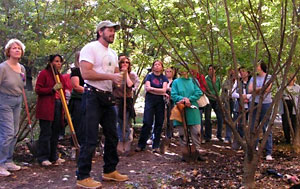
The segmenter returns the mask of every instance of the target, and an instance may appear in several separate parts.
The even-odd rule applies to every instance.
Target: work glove
[[[63,88],[61,83],[56,83],[53,88],[53,90],[57,91]]]

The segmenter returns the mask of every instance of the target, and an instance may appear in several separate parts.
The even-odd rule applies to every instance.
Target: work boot
[[[1,166],[0,167],[0,176],[6,176],[4,177],[11,175],[11,173],[10,172],[6,170],[7,169]]]
[[[118,172],[119,171],[113,171],[115,172],[107,173],[108,174],[104,173],[103,176],[103,180],[110,181],[119,181],[117,182],[125,181],[129,179],[127,175],[123,175]]]
[[[82,180],[77,180],[76,185],[78,187],[84,188],[95,189],[102,188],[102,184],[99,182],[94,180],[90,177],[87,178]]]
[[[9,163],[5,163],[4,166],[6,169],[6,170],[11,171],[17,171],[21,169],[21,166],[19,166],[12,162],[7,162]]]

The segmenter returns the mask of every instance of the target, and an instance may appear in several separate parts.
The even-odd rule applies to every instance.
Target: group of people
[[[108,46],[114,42],[115,33],[120,29],[120,25],[107,21],[103,21],[98,24],[96,29],[97,39],[84,46],[75,56],[75,66],[71,71],[70,79],[73,89],[70,96],[69,105],[72,120],[80,147],[80,152],[77,163],[77,186],[88,188],[101,188],[101,183],[91,178],[92,158],[98,143],[99,123],[101,126],[105,137],[104,152],[103,180],[124,181],[129,180],[128,176],[118,172],[116,168],[119,161],[118,144],[128,145],[132,138],[131,120],[135,117],[133,93],[140,84],[138,76],[132,70],[130,58],[122,55],[118,57],[115,51]],[[178,128],[181,145],[186,145],[187,140],[184,134],[183,122],[169,120],[171,109],[176,105],[184,104],[185,117],[193,143],[200,154],[200,144],[212,140],[212,132],[211,113],[213,108],[217,118],[217,137],[219,141],[223,141],[222,133],[224,117],[219,104],[215,97],[223,93],[229,94],[228,106],[230,110],[230,116],[237,117],[242,110],[249,109],[250,101],[254,101],[254,105],[258,105],[260,98],[259,94],[252,99],[252,94],[258,94],[263,87],[271,78],[267,73],[267,67],[262,61],[257,67],[256,82],[244,67],[239,68],[239,78],[234,77],[234,72],[230,72],[226,82],[222,83],[213,65],[208,66],[208,76],[199,73],[197,66],[193,63],[189,72],[182,64],[176,68],[166,68],[164,76],[164,65],[162,61],[156,60],[152,63],[151,72],[146,76],[144,86],[146,94],[142,129],[135,152],[140,152],[145,150],[149,137],[152,133],[152,149],[155,154],[159,151],[161,136],[164,120],[167,119],[165,136],[169,138],[173,135],[173,126]],[[0,176],[9,176],[11,171],[20,170],[20,166],[16,165],[12,160],[16,138],[19,127],[19,119],[25,82],[25,69],[19,62],[25,51],[24,43],[16,39],[11,39],[5,47],[6,62],[0,63]],[[60,129],[64,123],[64,111],[60,91],[65,91],[67,83],[59,72],[58,76],[61,82],[56,81],[53,70],[61,71],[63,58],[60,54],[49,55],[49,60],[44,70],[39,73],[36,83],[35,91],[38,96],[36,108],[36,117],[39,121],[40,133],[38,142],[37,159],[42,166],[49,166],[53,164],[60,164],[66,161],[57,155],[57,147]],[[290,134],[288,118],[290,116],[294,128],[296,98],[300,91],[299,85],[295,84],[295,76],[289,78],[290,82],[284,95],[284,102],[282,107],[284,132],[286,141],[290,143]],[[254,109],[253,117],[255,121],[256,111],[260,111],[259,122],[263,120],[272,102],[271,92],[271,83],[264,92],[261,110]],[[266,160],[272,160],[272,133],[270,133],[266,145]],[[205,93],[210,101],[205,107],[199,107],[197,100]],[[229,142],[238,146],[237,142],[231,139],[232,135],[230,127],[226,126],[225,142]],[[241,122],[236,125],[241,138],[244,134]],[[268,119],[264,124],[263,130],[266,131],[268,124]],[[177,71],[180,77],[175,79]],[[205,122],[202,115],[204,114]]]

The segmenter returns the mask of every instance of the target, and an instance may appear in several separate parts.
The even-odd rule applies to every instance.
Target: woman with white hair
[[[17,140],[17,133],[19,129],[19,121],[22,102],[22,91],[24,87],[25,83],[25,69],[19,62],[22,56],[24,55],[25,47],[23,43],[17,39],[10,39],[5,47],[5,53],[7,60],[0,64],[0,130],[0,176],[9,176],[11,173],[8,171],[16,171],[21,169],[21,167],[15,164],[12,159],[15,145]]]

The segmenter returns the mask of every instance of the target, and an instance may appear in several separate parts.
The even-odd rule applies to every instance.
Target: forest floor
[[[203,151],[203,156],[207,161],[192,163],[181,162],[180,148],[178,142],[179,138],[173,138],[169,150],[164,154],[152,153],[149,146],[146,151],[136,153],[132,150],[129,156],[120,156],[120,160],[117,168],[120,172],[128,175],[131,180],[124,182],[102,182],[104,188],[189,188],[241,188],[243,169],[242,170],[243,157],[243,151],[235,151],[231,149],[229,144],[213,140],[202,145]],[[15,157],[16,163],[22,166],[22,170],[15,172],[10,176],[0,178],[0,188],[31,188],[74,188],[76,183],[76,178],[75,174],[76,168],[76,162],[70,158],[70,150],[68,138],[60,142],[64,147],[60,148],[61,157],[67,161],[61,166],[42,167],[35,161],[25,145],[18,145],[16,149]],[[289,188],[293,184],[288,184],[281,178],[276,178],[272,175],[268,174],[266,170],[271,168],[282,174],[300,175],[299,157],[291,152],[291,146],[283,143],[283,136],[280,125],[273,127],[273,157],[274,161],[266,161],[262,156],[255,177],[257,188]],[[102,155],[97,155],[93,160],[91,176],[97,180],[102,181],[101,177],[103,162]],[[135,149],[138,135],[135,133],[135,139],[131,149]],[[139,129],[135,129],[137,133],[139,133]]]

